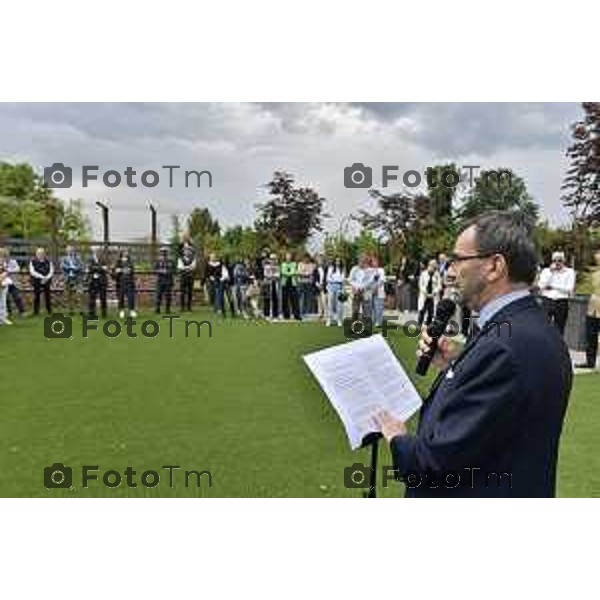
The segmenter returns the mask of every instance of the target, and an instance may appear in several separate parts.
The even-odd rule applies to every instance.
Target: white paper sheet
[[[304,360],[324,391],[343,422],[352,449],[359,448],[365,435],[374,431],[370,418],[381,408],[396,418],[406,420],[420,408],[422,401],[417,391],[385,340],[380,334],[339,345],[303,356]]]

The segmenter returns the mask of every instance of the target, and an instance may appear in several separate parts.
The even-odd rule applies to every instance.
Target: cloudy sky
[[[399,165],[399,173],[413,169],[422,171],[429,165],[450,160],[459,165],[479,165],[483,168],[510,167],[525,180],[534,199],[541,205],[543,214],[555,225],[568,218],[560,202],[560,187],[566,165],[564,153],[569,141],[569,126],[582,113],[578,104],[472,103],[273,103],[215,104],[201,103],[167,104],[20,103],[0,105],[0,160],[30,162],[40,170],[58,161],[73,168],[73,187],[57,191],[61,198],[83,198],[96,236],[100,235],[100,219],[93,205],[99,198],[111,204],[111,238],[117,240],[138,238],[149,233],[148,201],[158,206],[161,237],[169,236],[171,214],[187,215],[193,206],[207,206],[222,224],[251,224],[255,216],[255,204],[266,198],[265,184],[276,169],[286,169],[302,183],[316,187],[327,200],[328,230],[337,229],[345,215],[372,206],[364,189],[345,189],[343,179],[344,168],[358,161],[373,168],[373,186],[380,186],[382,165]],[[103,186],[102,173],[112,169],[122,172],[130,165],[137,173],[138,188],[129,188],[125,182],[113,189]],[[212,188],[205,177],[199,190],[191,178],[186,189],[182,172],[186,170],[209,170],[212,174]],[[99,179],[85,188],[81,184],[82,165],[99,165]],[[142,171],[154,169],[162,176],[158,187],[146,188],[139,183]],[[169,187],[169,175],[162,165],[181,165],[174,175],[173,187]],[[397,191],[400,186],[396,181],[387,191]]]

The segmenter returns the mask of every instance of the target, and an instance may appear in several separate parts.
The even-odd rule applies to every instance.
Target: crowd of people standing
[[[271,320],[289,320],[318,319],[330,326],[342,326],[345,317],[361,315],[372,319],[375,326],[382,325],[386,293],[386,272],[376,257],[365,253],[360,255],[356,264],[348,268],[341,259],[286,252],[280,255],[265,248],[256,258],[221,259],[216,253],[209,254],[200,282],[208,302],[217,314]],[[55,266],[43,247],[38,248],[24,269],[6,248],[0,248],[0,324],[11,324],[11,315],[25,315],[25,304],[18,276],[24,272],[29,275],[32,297],[32,315],[39,315],[43,304],[48,314],[53,313],[53,281],[58,274],[62,275],[62,306],[70,313],[80,312],[94,317],[107,315],[109,279],[113,279],[119,317],[136,316],[137,292],[136,266],[128,250],[123,248],[111,264],[104,249],[93,246],[85,262],[71,245]],[[442,253],[425,263],[408,263],[404,260],[395,275],[395,307],[405,312],[416,309],[419,326],[432,323],[438,301],[456,292],[450,266],[452,259]],[[200,260],[192,242],[183,241],[175,261],[171,247],[162,247],[150,275],[154,278],[154,308],[156,313],[171,313],[178,279],[179,310],[192,311]],[[552,322],[564,334],[569,310],[569,300],[575,292],[575,271],[567,265],[564,252],[553,252],[551,264],[539,271],[534,289]],[[595,364],[600,316],[597,309],[600,290],[595,290],[590,303],[591,311],[586,320],[587,365]],[[459,303],[461,331],[468,338],[473,320],[468,307]],[[88,298],[84,308],[82,300],[86,294]],[[594,274],[593,281],[599,283]]]

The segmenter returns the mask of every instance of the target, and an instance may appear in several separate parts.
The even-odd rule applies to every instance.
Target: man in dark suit
[[[572,382],[572,369],[567,349],[556,328],[549,326],[546,316],[528,292],[535,277],[537,258],[529,224],[515,213],[492,212],[477,218],[459,234],[450,260],[463,301],[473,310],[479,312],[479,330],[461,351],[456,350],[447,338],[441,336],[433,364],[442,369],[423,405],[416,435],[409,435],[403,423],[382,412],[377,419],[384,437],[389,441],[395,470],[407,484],[407,497],[554,497],[559,440]],[[431,338],[423,332],[418,355],[428,348]]]

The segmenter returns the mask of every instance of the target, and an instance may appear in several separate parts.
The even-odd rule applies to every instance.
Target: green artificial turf
[[[125,333],[111,340],[95,330],[86,340],[81,337],[81,319],[74,319],[74,339],[45,339],[42,318],[21,319],[13,326],[0,328],[0,473],[0,496],[83,497],[143,496],[284,497],[361,496],[363,491],[344,487],[344,468],[355,462],[368,462],[368,451],[350,451],[341,423],[300,357],[306,353],[345,342],[341,329],[317,324],[265,323],[222,320],[205,311],[184,318],[212,319],[212,338],[205,326],[198,340],[193,329],[186,339],[183,323],[177,322],[171,339],[166,321],[159,337],[145,337],[129,338]],[[558,491],[561,496],[600,496],[600,376],[585,375],[577,377],[562,441]],[[128,488],[124,474],[121,485],[111,489],[94,480],[87,489],[81,487],[81,465],[98,465],[100,478],[109,468],[122,472],[130,465],[136,472],[137,488]],[[44,467],[59,461],[73,468],[73,488],[46,490],[43,477]],[[411,373],[414,367],[414,340],[393,331],[388,342]],[[157,488],[144,487],[139,480],[143,470],[158,470],[162,478]],[[212,488],[204,474],[199,489],[192,475],[189,488],[185,486],[184,470],[211,471]],[[395,482],[379,495],[398,496],[403,491]],[[172,489],[164,465],[178,465]],[[380,464],[390,464],[386,448],[382,448]],[[429,379],[418,383],[423,392]],[[154,316],[149,314],[138,317],[138,322]]]

